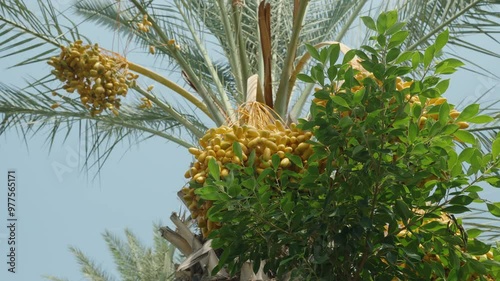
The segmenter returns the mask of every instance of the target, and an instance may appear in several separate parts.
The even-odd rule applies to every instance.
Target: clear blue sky
[[[147,246],[152,244],[152,223],[161,221],[166,224],[171,213],[180,209],[181,204],[175,193],[186,183],[183,175],[192,159],[185,149],[156,137],[137,145],[131,146],[127,143],[117,147],[100,174],[100,180],[89,179],[79,163],[79,137],[76,129],[63,144],[62,139],[56,140],[49,154],[45,132],[27,140],[28,147],[14,130],[0,137],[0,178],[2,182],[0,192],[0,280],[22,281],[27,280],[41,280],[44,274],[67,277],[71,280],[84,280],[75,260],[68,250],[68,246],[72,245],[81,249],[110,272],[115,272],[111,256],[100,234],[107,229],[121,236],[124,228],[130,228]],[[500,88],[495,81],[463,70],[452,76],[451,88],[446,95],[450,102],[456,104],[480,94],[492,87],[496,87],[485,101],[500,100]],[[6,184],[7,172],[13,168],[17,175],[17,258],[17,274],[11,274],[6,271],[7,236],[5,203],[7,199]],[[49,72],[50,68],[42,63],[22,69],[7,70],[3,68],[16,60],[2,60],[0,81],[20,86],[25,85],[22,78],[31,75],[36,77]],[[80,31],[110,49],[110,33],[98,28],[86,26]],[[494,72],[499,61],[464,52],[464,55]],[[481,39],[482,46],[500,54],[500,46],[490,40]],[[65,6],[67,1],[60,0],[55,2]],[[499,200],[500,196],[490,193]],[[61,168],[66,172],[61,174]]]

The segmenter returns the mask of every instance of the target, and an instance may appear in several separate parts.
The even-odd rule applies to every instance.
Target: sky
[[[29,138],[25,141],[16,131],[12,130],[0,136],[0,239],[0,280],[42,280],[41,275],[53,275],[71,280],[85,280],[80,273],[78,264],[67,248],[71,245],[82,250],[98,264],[111,273],[116,273],[112,258],[101,235],[105,229],[122,236],[125,227],[133,231],[145,245],[152,245],[153,223],[158,222],[170,225],[168,218],[172,212],[178,212],[182,204],[175,194],[186,182],[183,176],[192,159],[185,148],[158,138],[152,138],[137,145],[122,144],[117,147],[102,170],[98,179],[93,180],[94,173],[88,174],[83,170],[79,138],[76,129],[64,143],[62,138],[56,140],[50,152],[44,132]],[[462,70],[452,76],[451,85],[446,97],[454,104],[470,102],[489,89],[494,88],[484,100],[485,104],[500,97],[499,80],[490,79]],[[5,203],[7,199],[6,183],[8,171],[15,171],[17,185],[16,190],[16,263],[16,274],[7,272],[8,239],[9,234]],[[17,59],[2,59],[0,81],[20,86],[24,85],[24,76],[50,72],[50,68],[42,63],[29,68],[8,70],[4,69]],[[500,61],[460,50],[455,50],[494,72]],[[94,41],[111,43],[109,34],[93,26],[82,26],[81,33],[92,34]],[[489,39],[477,38],[483,47],[500,54],[500,46]],[[60,0],[55,2],[61,8],[67,7],[69,1]],[[486,195],[491,198],[500,198],[493,189]]]

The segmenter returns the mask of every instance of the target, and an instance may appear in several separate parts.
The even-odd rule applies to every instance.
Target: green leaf
[[[488,210],[491,214],[497,217],[500,217],[500,202],[495,202],[497,203],[486,203]]]
[[[377,31],[377,28],[374,20],[370,17],[366,16],[361,16],[363,17],[360,17],[363,22],[367,28],[368,28],[374,31]]]
[[[370,61],[364,60],[366,61],[361,61],[360,63],[363,67],[364,68],[369,72],[373,72],[373,70],[375,63],[374,63],[371,61]]]
[[[273,170],[270,168],[266,168],[260,173],[258,178],[257,179],[258,182],[262,182],[265,178],[272,174],[273,174]],[[280,157],[276,154],[272,155],[274,156],[274,155],[278,156],[278,160],[279,158]],[[276,170],[278,169],[276,168],[272,167]],[[273,158],[274,160],[274,157]],[[279,162],[278,163],[279,165]]]
[[[300,74],[297,74],[297,79],[304,82],[309,83],[314,83],[316,82],[313,78],[308,75],[302,73],[298,73]]]
[[[470,212],[470,209],[464,206],[460,205],[453,205],[443,208],[443,212],[446,212],[454,214],[458,214],[468,212]]]
[[[396,60],[395,63],[397,64],[401,64],[399,63],[405,62],[409,60],[413,57],[414,53],[413,51],[403,51]]]
[[[319,61],[321,61],[321,59],[320,55],[318,51],[315,47],[311,45],[306,43],[305,45],[308,52],[311,56],[313,58]]]
[[[413,216],[413,212],[409,209],[408,205],[402,200],[401,199],[397,199],[395,203],[396,203],[396,210],[401,217],[401,218],[406,219],[408,219],[412,217]]]
[[[467,246],[467,252],[472,255],[481,255],[485,254],[490,250],[491,246],[484,243],[475,238],[473,239],[468,241]]]
[[[377,41],[382,48],[385,48],[386,44],[386,40],[387,38],[383,35],[379,35],[376,40],[377,40]]]
[[[439,122],[435,122],[432,126],[430,130],[429,131],[429,136],[435,136],[440,133],[441,133],[441,131],[443,127],[441,123]]]
[[[436,98],[441,96],[441,94],[437,89],[433,88],[428,88],[426,89],[420,93],[420,95],[429,98]]]
[[[209,209],[207,213],[207,217],[212,221],[216,222],[220,222],[222,218],[221,214],[221,210],[223,212],[225,208],[224,204],[217,204],[215,205],[214,205],[210,208]]]
[[[323,90],[320,90],[314,93],[314,97],[319,98],[317,99],[327,100],[329,99],[331,95],[330,92],[322,89]]]
[[[469,196],[465,195],[457,195],[451,199],[449,203],[452,205],[461,205],[465,206],[471,204],[474,199]]]
[[[413,56],[412,57],[412,68],[415,69],[417,68],[422,61],[423,57],[423,55],[419,52],[414,52]]]
[[[345,64],[351,61],[356,55],[355,50],[349,50],[344,56],[342,64]]]
[[[217,201],[218,200],[226,198],[224,197],[223,197],[218,187],[211,185],[200,188],[196,189],[195,190],[195,194],[199,195],[202,199],[207,200]]]
[[[387,54],[386,59],[387,62],[391,62],[395,60],[399,55],[400,53],[400,49],[398,48],[393,48],[389,50]]]
[[[398,46],[404,42],[408,36],[409,34],[409,32],[405,30],[401,31],[399,31],[392,35],[390,39],[389,38],[389,43],[388,47],[390,48]]]
[[[412,116],[416,118],[419,118],[422,112],[422,108],[420,104],[414,104],[411,109]]]
[[[318,65],[313,66],[310,71],[312,79],[313,79],[317,82],[323,86],[324,86],[324,72],[322,67],[319,63]]]
[[[327,72],[328,78],[330,81],[334,81],[336,79],[338,72],[338,68],[334,66],[332,66],[328,68]]]
[[[462,121],[469,121],[469,119],[477,115],[479,111],[479,104],[472,104],[463,109],[463,110],[457,118],[456,120],[457,122]]]
[[[208,162],[208,166],[210,175],[215,179],[220,179],[220,168],[215,158],[210,158]]]
[[[459,162],[467,161],[470,160],[470,159],[477,149],[476,148],[472,148],[468,147],[468,148],[463,149],[461,153],[460,153],[458,158]]]
[[[228,195],[234,198],[241,194],[242,188],[240,184],[233,184],[229,186],[227,190]]]
[[[496,187],[500,187],[500,178],[497,176],[493,176],[485,178],[485,181],[491,185],[491,186]]]
[[[243,159],[243,155],[242,148],[241,144],[238,142],[233,142],[232,146],[234,155],[236,155],[239,159]]]
[[[329,56],[330,67],[333,67],[336,63],[340,55],[340,45],[338,44],[333,44],[329,47],[330,49],[330,58]]]
[[[447,123],[450,117],[449,115],[450,111],[450,107],[446,101],[445,103],[441,104],[439,110],[439,123],[443,126]]]
[[[320,62],[323,64],[325,64],[327,60],[329,57],[329,56],[331,49],[329,48],[322,48],[320,51]]]
[[[387,13],[381,13],[377,19],[376,24],[378,33],[380,34],[384,34],[387,29],[388,25],[388,20]]]
[[[457,68],[462,66],[465,64],[464,63],[457,59],[451,58],[444,60],[436,65],[435,70],[435,74],[451,74],[455,72],[456,72]]]
[[[357,56],[359,57],[360,61],[369,61],[370,59],[370,58],[366,53],[361,50],[357,50],[355,49],[354,51]]]
[[[434,44],[435,46],[435,52],[439,52],[447,43],[449,38],[449,30],[447,29],[438,35]]]
[[[469,119],[467,122],[477,124],[482,124],[492,122],[495,120],[493,117],[486,115],[478,115],[480,116],[475,116]]]
[[[397,22],[392,26],[387,29],[386,33],[387,35],[391,35],[396,33],[400,31],[406,24],[405,22]]]
[[[476,185],[474,185],[467,188],[468,193],[469,192],[473,192],[477,193],[482,191],[485,190],[481,187]]]
[[[413,153],[417,155],[422,155],[428,152],[428,150],[426,146],[422,143],[417,143],[419,144],[415,145],[412,151],[412,153]]]
[[[302,158],[301,160],[300,156],[291,154],[289,153],[286,154],[286,155],[290,160],[293,164],[300,168],[304,168],[303,167]]]
[[[473,238],[475,238],[479,236],[482,232],[482,230],[476,228],[472,228],[467,230],[468,237],[472,239]]]
[[[398,15],[397,10],[393,10],[386,12],[386,23],[387,29],[388,29],[392,27],[396,24],[398,19]]]
[[[424,57],[423,61],[424,65],[425,68],[429,67],[431,63],[434,58],[435,52],[435,47],[431,45],[426,49],[424,53]]]
[[[471,144],[475,144],[476,142],[476,140],[473,134],[465,130],[457,130],[459,131],[455,132],[454,137],[455,137],[461,141],[467,143]]]
[[[362,49],[366,50],[372,54],[373,56],[377,56],[378,55],[378,51],[372,47],[367,45],[362,45],[361,48]]]
[[[290,214],[293,209],[294,209],[295,205],[293,201],[287,200],[283,205],[282,203],[282,207],[283,211],[287,214]]]
[[[492,154],[493,158],[497,158],[497,157],[500,153],[500,138],[498,138],[494,140],[492,144]]]
[[[277,170],[279,166],[281,160],[278,154],[273,154],[272,157],[272,165],[274,170]]]
[[[360,104],[363,99],[366,89],[366,88],[362,87],[364,88],[362,88],[353,94],[353,103],[357,105]]]
[[[418,132],[418,126],[413,122],[412,121],[409,125],[408,132],[408,137],[411,143],[413,143],[415,140],[417,136]]]
[[[440,93],[441,95],[445,93],[448,88],[450,83],[450,79],[444,79],[446,80],[441,80],[435,87]]]
[[[441,132],[442,135],[451,135],[456,132],[459,128],[459,126],[455,124],[446,124],[443,128]]]
[[[382,80],[385,78],[384,75],[386,68],[385,70],[385,65],[381,63],[379,63],[375,65],[373,70],[373,74],[377,79]]]
[[[331,96],[332,101],[337,104],[341,106],[346,108],[350,108],[349,105],[346,100],[339,96],[334,95],[336,96]]]
[[[318,64],[311,69],[311,74],[317,81],[321,86],[324,86],[324,78],[325,80],[324,71],[322,65]],[[314,73],[313,71],[314,69]]]

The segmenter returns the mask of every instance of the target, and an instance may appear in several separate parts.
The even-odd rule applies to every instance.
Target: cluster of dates
[[[59,56],[50,58],[48,64],[54,67],[51,73],[57,77],[60,81],[64,82],[63,88],[69,93],[77,92],[83,105],[89,110],[92,116],[100,114],[107,109],[117,116],[120,105],[120,96],[125,97],[129,88],[129,83],[133,83],[138,77],[138,75],[128,72],[127,63],[125,59],[119,56],[107,54],[101,50],[97,44],[93,45],[84,45],[80,39],[66,47],[61,47],[61,52]]]

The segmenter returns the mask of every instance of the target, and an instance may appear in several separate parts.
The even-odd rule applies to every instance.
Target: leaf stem
[[[251,76],[250,69],[249,71],[250,66],[248,60],[246,50],[246,42],[242,29],[241,25],[242,13],[242,6],[239,4],[233,3],[232,7],[233,11],[233,17],[232,17],[235,30],[237,37],[237,42],[239,50],[239,58],[241,69],[240,77],[241,83],[241,88],[240,90],[244,98],[246,97],[247,89],[247,79]]]
[[[297,1],[299,4],[298,11],[294,20],[290,41],[288,45],[286,58],[285,59],[276,96],[276,100],[274,105],[274,109],[281,118],[286,119],[286,116],[289,99],[288,94],[288,89],[291,85],[289,84],[289,80],[292,73],[293,68],[293,64],[295,60],[296,56],[296,52],[299,44],[299,37],[302,26],[302,23],[305,17],[306,11],[310,0],[303,0],[301,1]]]
[[[226,1],[222,0],[217,0],[217,5],[218,5],[225,34],[227,37],[227,42],[229,45],[229,49],[228,58],[232,67],[237,83],[239,90],[241,91],[243,90],[241,82],[242,82],[241,68],[241,64],[237,55],[237,51],[236,40],[233,35],[234,35],[234,31],[232,30],[231,25],[228,19],[229,14],[225,6]]]

